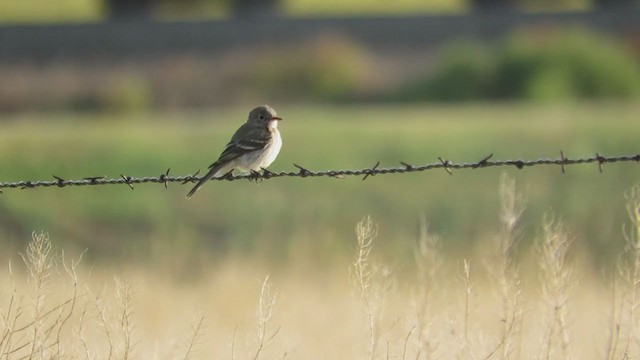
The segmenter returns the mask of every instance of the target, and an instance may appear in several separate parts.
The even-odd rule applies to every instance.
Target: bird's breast
[[[268,147],[264,160],[265,165],[263,167],[269,166],[276,158],[279,153],[282,146],[282,141],[280,133],[277,129],[273,129],[272,135],[272,139],[271,143]]]

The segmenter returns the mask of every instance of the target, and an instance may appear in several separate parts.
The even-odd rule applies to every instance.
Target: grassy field
[[[346,15],[397,14],[407,15],[408,14],[435,12],[448,12],[448,13],[464,11],[468,5],[468,1],[456,0],[452,1],[432,0],[428,1],[406,0],[395,1],[394,3],[376,0],[372,1],[357,0],[345,1],[333,1],[317,2],[306,0],[284,0],[284,5],[286,10],[293,15],[337,15],[335,14]]]
[[[322,2],[307,0],[283,0],[281,5],[285,14],[293,16],[336,16],[401,15],[424,13],[458,13],[469,9],[470,2],[462,0],[399,0],[392,2],[377,0],[355,0],[343,1],[331,0]],[[24,0],[19,2],[9,1],[0,2],[0,22],[58,22],[81,21],[96,21],[104,18],[105,14],[104,0],[52,0],[44,2],[39,0]],[[201,1],[186,4],[179,2],[160,2],[155,12],[161,19],[202,18],[216,18],[229,15],[229,6],[227,1]],[[585,9],[590,6],[590,2],[583,0],[566,0],[557,4],[548,3],[540,4],[533,2],[519,4],[530,10],[568,10]]]
[[[340,14],[344,15],[369,14],[407,14],[434,11],[458,12],[464,10],[466,2],[459,0],[454,1],[432,0],[427,1],[413,0],[405,0],[397,1],[392,4],[384,1],[361,1],[363,0],[315,2],[307,0],[286,0],[281,3],[285,13],[293,15],[333,15]],[[103,0],[52,0],[48,1],[34,0],[17,1],[0,1],[0,22],[26,22],[30,23],[45,22],[96,21],[104,18],[106,8]],[[164,19],[186,18],[220,17],[229,14],[229,4],[224,1],[201,1],[186,5],[179,2],[160,2],[155,14]]]
[[[637,163],[608,164],[600,174],[596,165],[570,166],[565,175],[556,167],[446,171],[358,178],[272,179],[256,184],[245,181],[208,183],[191,201],[183,198],[192,185],[153,185],[69,188],[5,189],[0,197],[0,236],[4,269],[0,273],[0,358],[96,358],[184,359],[193,358],[261,359],[418,359],[441,358],[478,359],[602,359],[635,358],[639,352],[636,309],[640,299],[633,285],[640,279],[640,253],[623,249],[640,249],[640,217],[631,223],[625,207],[640,207],[640,189],[629,191],[639,180]],[[366,106],[278,106],[285,146],[271,170],[293,169],[294,162],[313,170],[397,165],[401,161],[417,164],[437,162],[437,156],[456,162],[476,161],[493,152],[495,159],[558,157],[561,148],[569,158],[639,153],[638,104],[603,103],[566,105]],[[0,141],[0,181],[51,179],[51,174],[70,179],[100,175],[156,176],[170,168],[172,174],[190,174],[216,159],[231,133],[246,117],[246,109],[156,114],[38,114],[5,116]]]
[[[11,23],[22,22],[34,23],[41,22],[95,21],[101,18],[103,10],[102,2],[97,0],[54,0],[50,1],[30,0],[16,2],[12,1],[4,1],[0,2],[0,22],[7,22]]]
[[[386,254],[393,258],[410,258],[418,216],[423,213],[434,230],[446,237],[446,253],[470,252],[497,231],[498,179],[503,172],[510,173],[526,190],[529,202],[522,232],[532,236],[542,214],[551,208],[567,220],[580,245],[600,265],[620,252],[620,219],[624,217],[623,192],[638,181],[637,167],[630,163],[606,165],[601,175],[596,165],[568,167],[566,175],[556,168],[458,170],[451,176],[443,171],[371,177],[364,182],[359,178],[284,178],[267,180],[257,185],[244,181],[210,183],[188,202],[183,198],[192,185],[172,185],[167,188],[151,184],[137,186],[133,192],[126,186],[5,190],[1,200],[3,219],[0,225],[4,246],[19,247],[34,229],[48,232],[57,244],[69,250],[88,251],[88,256],[97,259],[132,259],[190,273],[197,261],[232,254],[252,254],[281,263],[309,258],[320,263],[345,254],[354,222],[368,213],[380,221]],[[399,161],[420,164],[437,162],[438,156],[456,162],[474,162],[493,152],[495,159],[558,157],[561,149],[569,157],[638,153],[637,105],[610,104],[535,107],[522,105],[441,107],[423,106],[322,107],[310,106],[281,108],[284,148],[271,170],[294,170],[293,162],[314,170],[372,167],[379,160],[382,167],[399,165]],[[0,178],[4,181],[52,179],[52,175],[70,179],[92,176],[158,176],[170,167],[173,175],[186,175],[207,167],[217,157],[232,132],[246,118],[245,109],[191,113],[121,115],[23,115],[5,118],[0,139]]]
[[[0,353],[4,359],[84,358],[89,359],[352,359],[356,358],[373,359],[609,359],[636,358],[638,329],[637,308],[640,302],[635,284],[640,280],[640,251],[628,250],[617,263],[620,272],[607,275],[605,284],[586,269],[581,261],[569,255],[573,239],[563,222],[547,216],[540,226],[541,235],[530,252],[531,266],[521,267],[515,262],[513,247],[517,242],[518,220],[526,206],[512,178],[504,176],[501,181],[501,233],[486,244],[484,262],[462,258],[447,263],[441,252],[442,239],[429,232],[424,222],[420,228],[410,274],[396,272],[394,267],[379,261],[379,226],[367,216],[358,223],[352,240],[351,262],[313,272],[299,265],[277,270],[253,260],[228,259],[197,280],[175,281],[157,272],[131,267],[115,269],[91,268],[52,247],[47,235],[35,233],[19,261],[10,264],[7,271],[0,273]],[[630,248],[640,249],[640,214],[636,212],[628,239]],[[629,194],[628,207],[640,209],[640,184]]]
[[[59,22],[96,21],[106,18],[105,7],[102,0],[53,0],[44,2],[39,0],[26,0],[21,2],[7,1],[0,2],[0,22],[17,23]],[[333,1],[320,4],[306,0],[288,0],[283,2],[284,12],[294,15],[314,15],[341,14],[346,15],[363,14],[405,14],[417,11],[462,11],[466,4],[460,1],[449,2],[440,0],[423,1],[413,0],[404,0],[397,3],[392,6],[388,3],[379,1],[358,1],[339,2]],[[228,5],[224,2],[203,1],[186,7],[182,4],[161,3],[156,12],[158,16],[164,19],[196,18],[211,17],[217,18],[229,14]]]

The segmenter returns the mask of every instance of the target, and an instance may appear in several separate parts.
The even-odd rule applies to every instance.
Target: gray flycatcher
[[[237,130],[216,162],[209,166],[209,172],[203,176],[186,197],[188,199],[210,179],[217,176],[226,174],[231,171],[236,170],[248,172],[256,172],[269,166],[276,158],[282,146],[282,140],[277,127],[281,118],[277,116],[276,111],[268,105],[264,105],[255,108],[250,112],[247,121]]]

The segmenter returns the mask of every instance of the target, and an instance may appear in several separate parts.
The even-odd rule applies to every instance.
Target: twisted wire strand
[[[379,162],[370,168],[356,169],[313,171],[299,165],[293,164],[298,170],[292,171],[272,172],[263,168],[263,173],[254,173],[247,175],[234,175],[230,173],[221,177],[210,179],[219,181],[252,180],[264,180],[285,177],[297,177],[301,178],[314,177],[325,177],[342,178],[350,176],[362,176],[365,181],[369,176],[420,172],[438,169],[444,169],[447,173],[452,174],[452,170],[469,169],[476,169],[492,167],[515,167],[519,169],[536,166],[545,165],[560,166],[563,173],[566,171],[566,167],[572,165],[596,163],[602,173],[604,164],[619,162],[633,162],[640,163],[640,154],[615,156],[604,156],[597,154],[591,157],[573,159],[565,157],[564,152],[560,151],[560,158],[554,159],[520,160],[492,160],[493,153],[475,162],[453,163],[438,157],[439,162],[422,165],[414,165],[400,161],[401,166],[381,168]],[[182,176],[169,176],[170,169],[159,176],[135,178],[123,175],[119,178],[91,177],[75,180],[67,180],[54,175],[55,180],[0,182],[0,190],[9,188],[32,189],[42,187],[58,187],[104,185],[127,185],[133,190],[133,185],[151,183],[159,183],[167,187],[168,183],[174,183],[178,182],[184,184],[200,180],[198,173]]]

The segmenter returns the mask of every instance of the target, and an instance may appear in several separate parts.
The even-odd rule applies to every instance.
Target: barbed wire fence
[[[625,162],[633,162],[640,163],[640,154],[615,156],[603,156],[597,153],[593,157],[575,158],[567,158],[562,150],[559,158],[553,159],[521,160],[492,160],[493,154],[486,156],[478,161],[473,162],[457,163],[438,157],[438,162],[422,165],[415,165],[400,161],[401,166],[381,168],[379,161],[373,167],[353,170],[335,170],[313,171],[297,164],[292,164],[298,169],[294,171],[273,172],[265,169],[261,172],[255,172],[248,175],[234,175],[230,172],[223,176],[210,179],[220,181],[227,181],[244,180],[259,181],[277,178],[290,177],[304,178],[321,177],[343,178],[353,176],[362,176],[362,180],[366,180],[369,176],[395,174],[401,174],[442,169],[452,176],[453,170],[470,169],[480,169],[494,167],[514,167],[518,169],[543,165],[560,167],[563,174],[567,167],[573,165],[597,163],[599,171],[603,173],[603,165],[608,163]],[[170,169],[155,177],[147,177],[135,178],[121,174],[119,178],[108,178],[104,176],[87,177],[76,180],[68,180],[52,174],[53,180],[4,182],[0,182],[0,194],[3,189],[33,189],[43,187],[95,186],[102,185],[128,185],[133,191],[134,185],[151,183],[162,184],[167,188],[169,183],[179,183],[183,184],[200,181],[199,171],[192,175],[180,176],[169,176]]]

